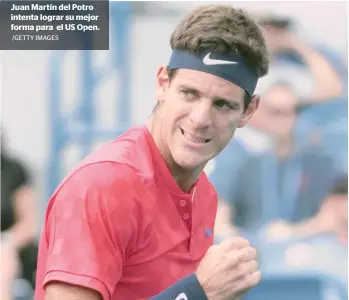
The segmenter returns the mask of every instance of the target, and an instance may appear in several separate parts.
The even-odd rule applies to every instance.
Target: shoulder
[[[57,215],[62,215],[69,212],[78,214],[85,213],[85,217],[91,216],[90,213],[99,214],[110,217],[116,217],[120,218],[122,215],[129,216],[130,213],[137,213],[141,198],[144,193],[144,185],[140,176],[133,169],[126,165],[114,162],[98,162],[83,165],[72,172],[58,187],[52,196],[49,202],[47,215],[54,206]]]
[[[154,174],[151,151],[146,137],[145,128],[141,126],[142,127],[135,126],[114,140],[104,145],[85,158],[78,167],[96,163],[115,163],[118,165],[117,169],[121,168],[125,169],[134,170],[134,175],[138,173],[139,177],[148,178]]]
[[[68,210],[85,211],[99,211],[111,218],[117,218],[122,219],[128,216],[138,218],[146,207],[152,206],[153,201],[151,193],[149,191],[154,183],[154,169],[151,154],[143,130],[136,127],[131,129],[112,142],[106,144],[92,153],[73,169],[69,175],[61,182],[51,197],[46,211],[47,217],[50,213],[52,207],[63,212]]]
[[[78,187],[83,190],[103,190],[104,192],[119,193],[119,190],[130,189],[135,193],[146,185],[147,170],[152,169],[151,161],[151,155],[149,151],[146,139],[142,127],[133,127],[116,139],[104,145],[89,155],[76,166],[61,183],[57,188],[56,193],[63,189],[68,190],[70,186],[74,187]]]

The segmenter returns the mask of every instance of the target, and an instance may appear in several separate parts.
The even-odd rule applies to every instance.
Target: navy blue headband
[[[212,74],[227,80],[241,87],[252,97],[258,81],[258,74],[252,70],[247,66],[242,57],[237,55],[211,52],[206,52],[198,54],[192,54],[186,51],[178,50],[174,49],[172,53],[168,67],[170,70],[179,68],[196,70]]]

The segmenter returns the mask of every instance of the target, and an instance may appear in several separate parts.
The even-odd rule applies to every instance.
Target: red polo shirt
[[[217,194],[203,172],[191,194],[186,194],[177,186],[146,127],[142,126],[133,128],[114,141],[105,145],[85,159],[60,185],[50,199],[46,213],[44,229],[41,236],[37,271],[36,300],[44,300],[44,286],[50,281],[61,281],[90,288],[100,292],[104,300],[134,299],[147,298],[157,294],[196,269],[200,260],[213,242],[213,229],[217,206]]]

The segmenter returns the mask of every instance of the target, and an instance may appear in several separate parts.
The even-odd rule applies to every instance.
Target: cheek
[[[165,121],[169,123],[175,123],[180,120],[184,119],[190,115],[191,107],[178,99],[178,95],[177,97],[172,97],[167,100],[166,107],[166,117]]]
[[[223,148],[227,145],[233,136],[236,129],[240,120],[241,119],[233,119],[235,120],[230,119],[230,120],[226,122],[221,121],[225,119],[222,116],[219,121],[218,120],[219,124],[220,125],[216,126],[216,136],[218,137],[219,143]]]
[[[342,212],[343,218],[344,216],[347,220],[348,216],[348,202],[344,202],[346,203],[342,203],[340,210]]]
[[[162,116],[162,121],[163,119],[162,126],[163,126],[162,130],[165,130],[168,135],[172,135],[178,128],[180,126],[182,118],[183,119],[185,119],[186,113],[182,106],[175,103],[168,101],[165,105],[164,109],[164,113]]]

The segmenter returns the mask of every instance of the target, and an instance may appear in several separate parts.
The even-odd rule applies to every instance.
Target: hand
[[[265,231],[264,229],[266,241],[276,241],[291,238],[294,234],[294,229],[292,225],[284,221],[280,220],[271,223],[266,226]]]
[[[321,207],[319,211],[314,217],[314,222],[321,232],[329,232],[336,233],[340,228],[341,212],[348,208],[346,207],[337,206],[339,203],[340,205],[339,201],[333,201],[332,199],[328,199],[326,200],[325,200]]]
[[[196,275],[209,300],[236,300],[250,289],[259,283],[261,279],[261,274],[258,269],[257,256],[256,250],[250,246],[248,241],[242,238],[234,237],[224,241],[220,244],[211,246],[202,260],[196,272]]]
[[[298,42],[298,38],[289,32],[289,31],[277,28],[269,28],[263,30],[263,33],[265,37],[270,51],[275,53],[276,52],[281,52],[289,50],[294,50],[294,49]]]

